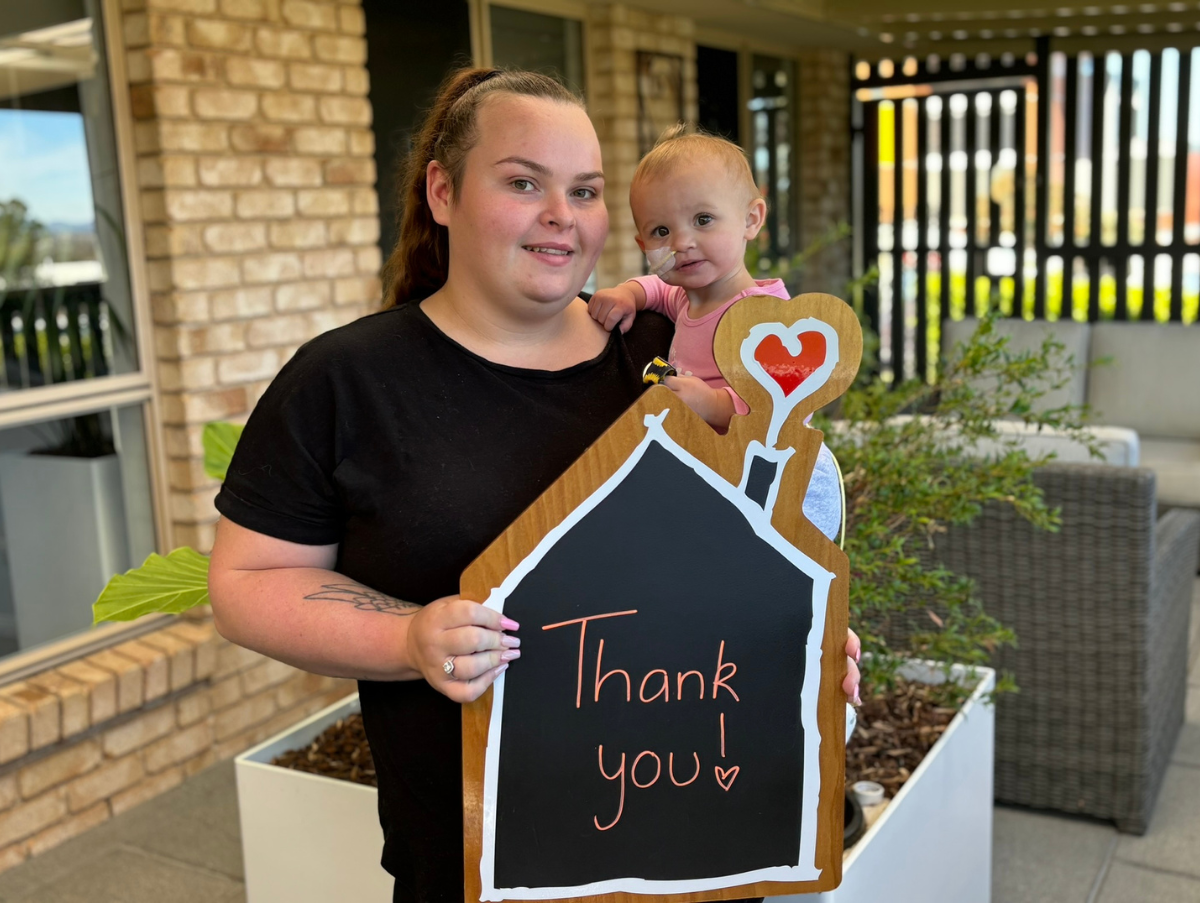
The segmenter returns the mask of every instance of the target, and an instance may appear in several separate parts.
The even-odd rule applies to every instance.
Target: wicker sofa
[[[954,571],[974,577],[987,611],[1016,632],[1019,646],[998,652],[996,666],[1013,674],[1022,691],[1000,697],[997,704],[995,793],[997,800],[1109,819],[1124,833],[1144,833],[1184,716],[1191,594],[1200,546],[1200,513],[1178,508],[1158,518],[1153,470],[1092,464],[1053,464],[1040,469],[1035,477],[1051,506],[1061,506],[1063,523],[1059,533],[1038,532],[1008,509],[993,505],[970,527],[953,529],[938,540],[932,555]]]

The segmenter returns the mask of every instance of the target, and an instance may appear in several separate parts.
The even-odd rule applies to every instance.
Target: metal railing
[[[101,292],[102,282],[64,286],[0,289],[0,391],[19,390],[105,376],[113,372],[113,335],[120,330]]]
[[[980,314],[997,304],[1005,315],[1029,318],[1128,319],[1192,322],[1200,305],[1200,96],[1200,68],[1190,49],[1066,55],[1055,51],[1045,37],[1027,58],[904,61],[904,65],[858,65],[854,85],[856,240],[862,266],[878,265],[880,279],[863,300],[881,339],[880,370],[885,380],[935,374],[941,318]]]

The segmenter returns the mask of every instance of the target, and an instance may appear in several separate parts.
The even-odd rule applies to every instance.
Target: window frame
[[[139,406],[145,435],[155,544],[160,553],[172,547],[172,536],[163,427],[160,416],[160,392],[146,262],[143,225],[140,210],[133,123],[126,54],[119,31],[122,20],[121,0],[100,0],[98,7],[105,59],[105,74],[111,102],[112,123],[129,281],[137,367],[133,372],[32,388],[0,395],[0,430],[106,410]],[[128,623],[113,623],[0,658],[0,686],[149,632],[172,620],[168,615],[153,615]]]
[[[474,65],[484,67],[494,66],[491,20],[491,7],[499,7],[536,13],[574,20],[580,23],[583,58],[584,97],[586,97],[591,80],[590,60],[592,55],[588,53],[589,29],[587,4],[581,0],[468,0],[471,31],[470,37]]]

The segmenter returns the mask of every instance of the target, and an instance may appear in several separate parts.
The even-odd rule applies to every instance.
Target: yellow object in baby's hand
[[[676,370],[667,360],[657,356],[643,369],[643,383],[651,385],[655,385],[659,384],[668,376],[678,375]]]

